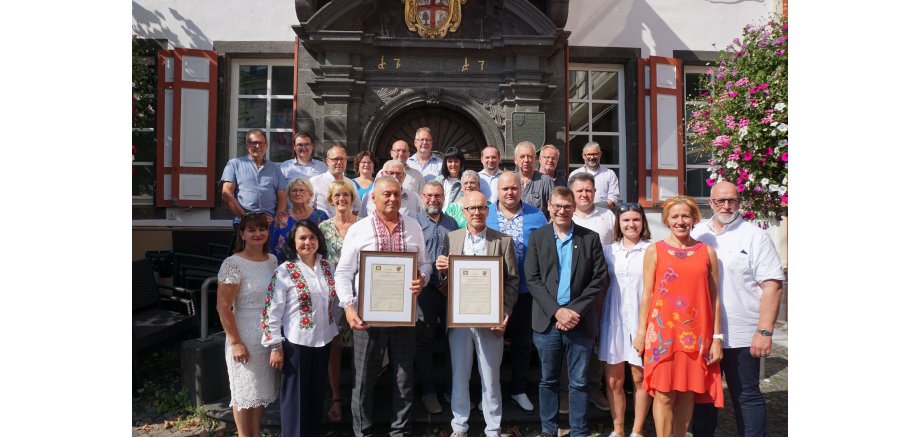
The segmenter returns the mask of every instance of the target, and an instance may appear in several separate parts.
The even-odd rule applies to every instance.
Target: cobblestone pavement
[[[150,385],[142,389],[140,395],[134,397],[132,405],[132,436],[236,436],[231,417],[211,418],[201,410],[196,413],[176,401],[174,410],[170,408],[171,397],[181,390],[177,370],[170,375],[160,376],[155,385]],[[787,328],[784,323],[777,323],[773,352],[765,361],[764,373],[765,379],[761,381],[761,388],[766,400],[768,415],[768,436],[788,436],[788,343]],[[502,436],[535,436],[540,432],[539,421],[503,421]],[[719,414],[719,424],[715,436],[736,436],[736,429],[732,404],[726,388],[726,406]],[[422,436],[449,436],[451,431],[449,421],[428,423],[417,420],[413,435]],[[610,416],[594,416],[599,418],[588,421],[590,436],[608,436],[613,429]],[[344,422],[331,426],[326,436],[352,436],[351,425]],[[477,413],[471,417],[470,436],[482,436],[482,416]],[[173,359],[168,352],[158,359],[163,363],[157,364],[156,359],[148,366],[170,368],[166,363]],[[648,436],[654,436],[654,424],[650,412],[643,431]],[[262,436],[277,436],[280,431],[277,426],[263,427]],[[628,393],[627,426],[632,422],[632,396]],[[561,423],[560,436],[567,436],[570,431],[564,418]],[[181,396],[176,395],[174,399],[179,400]]]

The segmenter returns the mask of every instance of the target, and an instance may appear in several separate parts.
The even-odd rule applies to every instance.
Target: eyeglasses
[[[640,204],[636,203],[623,203],[618,207],[618,211],[622,212],[626,212],[632,210],[638,210],[642,212],[643,208]]]
[[[335,162],[342,162],[347,161],[347,157],[340,157],[328,158],[326,159]]]
[[[488,206],[470,206],[468,207],[464,207],[463,209],[469,213],[472,214],[479,212],[485,212],[488,210]]]
[[[584,153],[583,155],[586,157],[590,157],[595,158],[599,157],[602,155],[599,153]]]
[[[246,143],[249,145],[257,146],[260,145],[265,145],[268,143],[264,141],[247,141]]]
[[[738,199],[734,198],[726,198],[722,199],[711,199],[714,205],[719,206],[725,205],[727,202],[729,206],[733,206],[738,204]]]
[[[406,174],[403,172],[383,171],[384,174],[387,175],[391,176],[396,177],[404,176]]]
[[[575,206],[571,204],[561,205],[553,203],[549,204],[556,210],[563,210],[565,211],[572,210],[576,207]]]
[[[431,194],[425,193],[421,195],[426,198],[441,199],[443,199],[445,195],[441,194]]]
[[[300,148],[306,148],[314,146],[310,143],[297,143],[296,145],[295,143],[295,147]]]
[[[241,219],[246,220],[257,219],[260,217],[264,216],[268,216],[267,213],[260,211],[254,211],[252,212],[248,212],[241,215]]]

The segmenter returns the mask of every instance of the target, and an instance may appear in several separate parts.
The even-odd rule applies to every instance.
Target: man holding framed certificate
[[[345,309],[346,318],[354,333],[354,351],[355,379],[351,402],[354,435],[360,437],[372,434],[374,385],[382,363],[384,352],[388,352],[396,377],[392,407],[391,436],[404,436],[412,433],[410,412],[413,404],[413,367],[415,343],[415,321],[416,297],[427,282],[431,269],[421,228],[416,220],[399,213],[402,189],[399,182],[391,176],[383,176],[376,180],[371,196],[376,208],[375,212],[352,225],[345,237],[338,266],[334,275],[341,307]],[[357,278],[359,289],[356,295],[352,282]]]
[[[451,407],[453,436],[466,436],[470,412],[469,383],[474,354],[480,364],[482,383],[482,403],[486,436],[499,436],[502,413],[502,400],[500,386],[500,369],[503,351],[503,334],[508,324],[510,314],[518,295],[517,288],[519,280],[516,257],[511,238],[486,226],[488,206],[485,196],[478,191],[467,193],[463,199],[463,213],[467,221],[467,228],[450,232],[441,255],[437,258],[436,267],[448,285],[448,337],[451,353],[452,381]]]

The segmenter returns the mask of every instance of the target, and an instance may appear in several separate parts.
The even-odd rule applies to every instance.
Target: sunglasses
[[[619,204],[618,211],[621,212],[626,212],[632,210],[643,211],[643,207],[638,203],[624,203],[620,205]]]

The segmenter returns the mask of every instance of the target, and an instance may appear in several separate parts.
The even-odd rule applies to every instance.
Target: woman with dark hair
[[[461,176],[465,170],[465,163],[463,155],[458,149],[451,147],[445,151],[445,155],[442,163],[441,174],[435,179],[443,184],[445,196],[445,201],[444,205],[449,205],[457,200],[461,191],[461,185],[460,180]]]
[[[218,273],[217,308],[221,324],[226,334],[225,352],[231,395],[230,404],[239,436],[260,436],[260,424],[264,407],[278,398],[278,374],[269,365],[269,349],[261,345],[261,314],[272,273],[277,266],[276,256],[269,253],[269,217],[261,211],[242,215],[232,254],[222,264]]]
[[[655,398],[652,409],[657,436],[684,436],[688,429],[695,403],[711,403],[720,408],[725,406],[720,368],[723,335],[720,331],[720,298],[718,292],[718,263],[714,249],[692,238],[690,233],[694,225],[700,222],[701,214],[696,201],[689,196],[679,195],[668,198],[663,204],[661,218],[671,232],[666,239],[657,242],[645,252],[643,267],[643,290],[636,336],[632,344],[640,355],[644,351],[643,364],[644,368],[643,389]]]
[[[325,239],[318,226],[311,221],[301,220],[296,223],[286,238],[287,260],[276,268],[269,284],[262,314],[262,345],[271,349],[270,364],[272,368],[281,369],[281,436],[320,436],[330,344],[339,332],[335,322],[341,310],[337,304],[333,275],[334,266],[325,259],[327,252]]]
[[[329,218],[325,211],[313,207],[315,191],[308,178],[296,177],[287,184],[287,198],[290,202],[292,207],[288,214],[272,224],[270,228],[269,248],[279,261],[286,260],[285,247],[285,240],[295,222],[302,220],[309,220],[317,224],[321,223]]]
[[[372,190],[374,181],[374,175],[376,167],[376,162],[372,154],[367,151],[361,151],[354,156],[354,167],[357,175],[353,180],[358,189],[357,198],[354,202],[358,202],[362,200],[365,194]]]
[[[624,388],[626,364],[628,361],[635,390],[633,427],[629,436],[642,436],[642,430],[651,402],[651,397],[642,388],[643,376],[642,359],[632,347],[638,323],[643,282],[643,264],[645,251],[651,244],[649,227],[643,207],[636,203],[624,203],[617,208],[613,236],[614,242],[604,247],[611,282],[604,301],[597,357],[607,364],[605,370],[607,399],[612,401],[613,436],[625,436],[625,421],[626,399]]]

